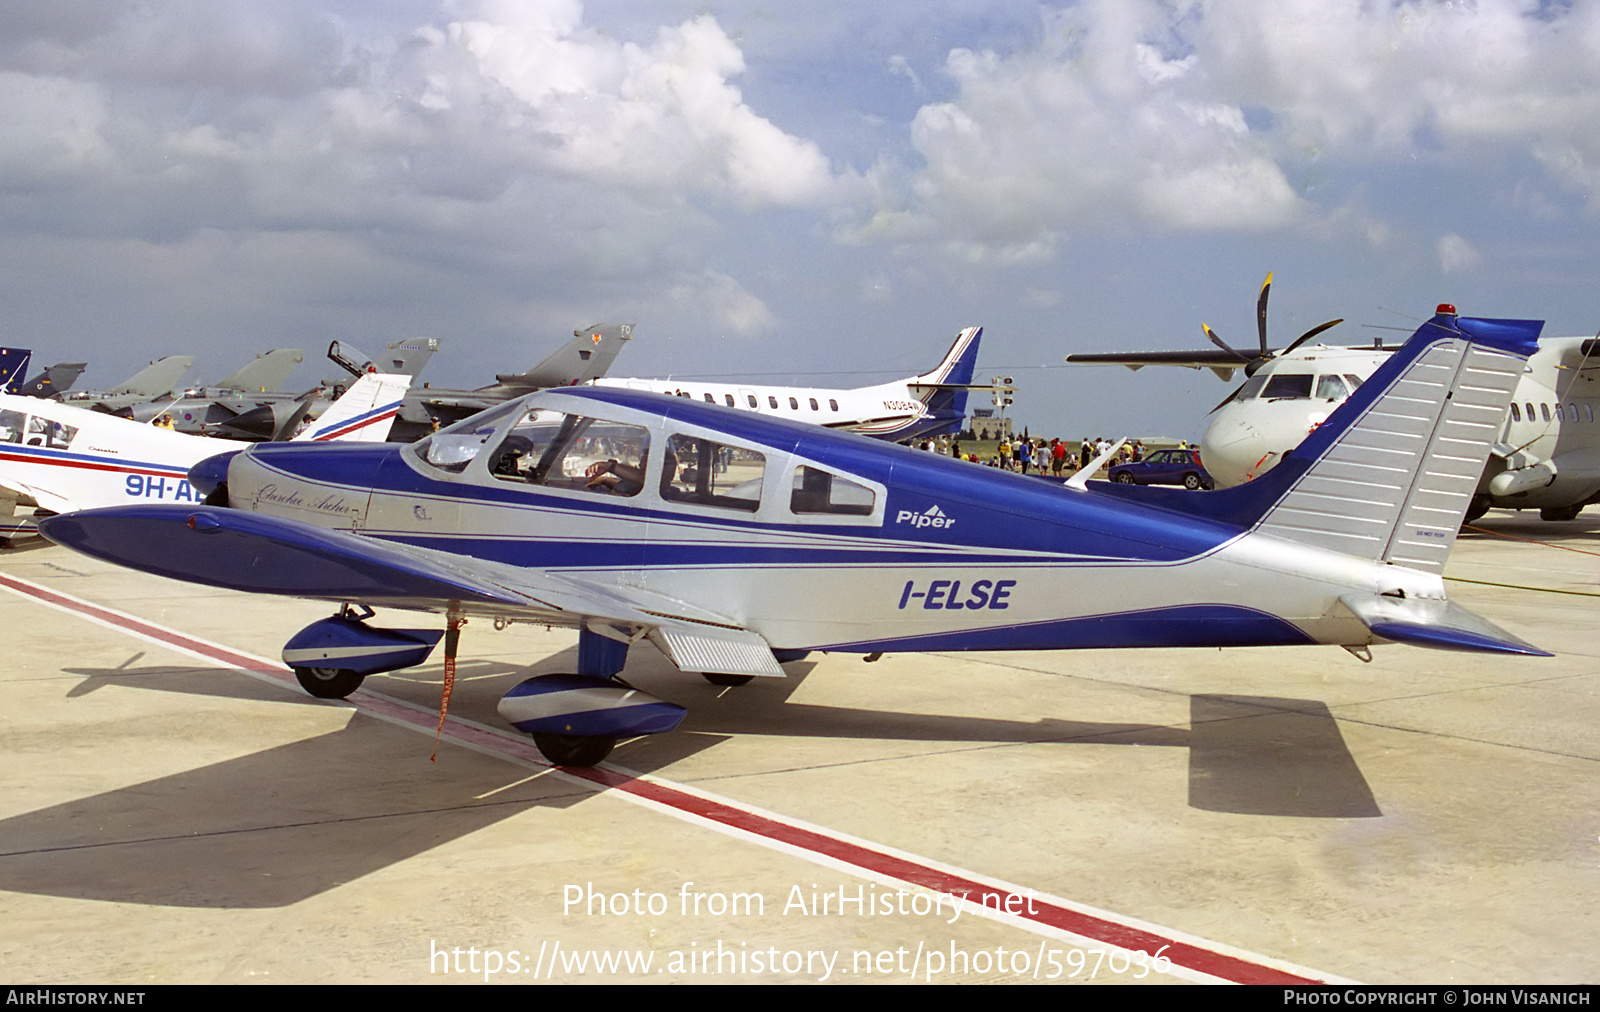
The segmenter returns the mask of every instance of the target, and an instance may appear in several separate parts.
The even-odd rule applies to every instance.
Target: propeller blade
[[[1257,317],[1260,357],[1267,358],[1271,356],[1267,341],[1267,308],[1273,273],[1269,271],[1263,284],[1258,298],[1257,311]]]
[[[1203,323],[1202,328],[1207,337],[1217,346],[1223,350],[1235,356],[1245,363],[1250,363],[1252,359],[1226,344],[1208,325]]]
[[[1310,339],[1343,322],[1343,317],[1322,324],[1307,331],[1288,346],[1279,354],[1283,354],[1291,351]]]

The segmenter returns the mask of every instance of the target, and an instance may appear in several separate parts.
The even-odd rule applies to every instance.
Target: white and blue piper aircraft
[[[1537,321],[1471,319],[1438,314],[1276,468],[1250,484],[1211,493],[1109,485],[1063,487],[784,419],[626,389],[558,388],[506,403],[407,447],[261,444],[202,462],[190,473],[216,506],[131,505],[46,519],[40,529],[58,544],[149,572],[220,587],[338,601],[341,610],[292,637],[283,656],[312,695],[339,698],[356,691],[366,675],[421,664],[444,634],[448,672],[462,617],[481,615],[579,628],[577,672],[530,677],[502,698],[499,711],[558,765],[595,765],[619,739],[674,729],[685,711],[617,680],[630,648],[648,639],[678,667],[724,685],[783,675],[781,664],[812,651],[860,652],[1330,644],[1366,658],[1368,645],[1389,641],[1466,650],[1549,656],[1448,600],[1440,575],[1516,382],[1543,326]],[[372,606],[442,613],[449,632],[369,627]]]

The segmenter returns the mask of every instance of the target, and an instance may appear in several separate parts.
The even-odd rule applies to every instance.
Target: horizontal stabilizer
[[[1462,607],[1447,600],[1392,597],[1374,594],[1352,594],[1341,597],[1340,601],[1376,635],[1388,640],[1436,648],[1548,657],[1553,655],[1526,642]]]

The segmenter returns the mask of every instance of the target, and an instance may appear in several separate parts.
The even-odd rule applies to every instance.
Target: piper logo
[[[909,510],[901,510],[897,515],[896,524],[909,523],[915,528],[931,527],[940,528],[952,528],[957,520],[948,516],[935,504],[923,513],[915,513]]]

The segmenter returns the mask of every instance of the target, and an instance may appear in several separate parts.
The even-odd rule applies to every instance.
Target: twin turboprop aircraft
[[[132,505],[47,518],[40,531],[62,545],[147,572],[219,587],[336,601],[340,610],[288,641],[283,658],[311,694],[334,699],[354,693],[367,675],[422,664],[444,634],[448,685],[462,618],[477,615],[578,628],[577,672],[528,678],[500,700],[500,713],[557,765],[598,764],[619,739],[674,729],[685,711],[617,680],[631,648],[648,639],[680,669],[725,685],[783,675],[782,663],[814,650],[856,652],[1331,644],[1362,656],[1379,641],[1527,655],[1542,652],[1447,600],[1441,572],[1517,380],[1543,324],[1438,315],[1270,473],[1244,487],[1203,493],[1126,486],[1062,487],[827,429],[699,401],[615,388],[551,389],[489,410],[411,446],[258,445],[203,461],[190,472],[208,505]],[[443,613],[447,631],[370,627],[373,606]]]

